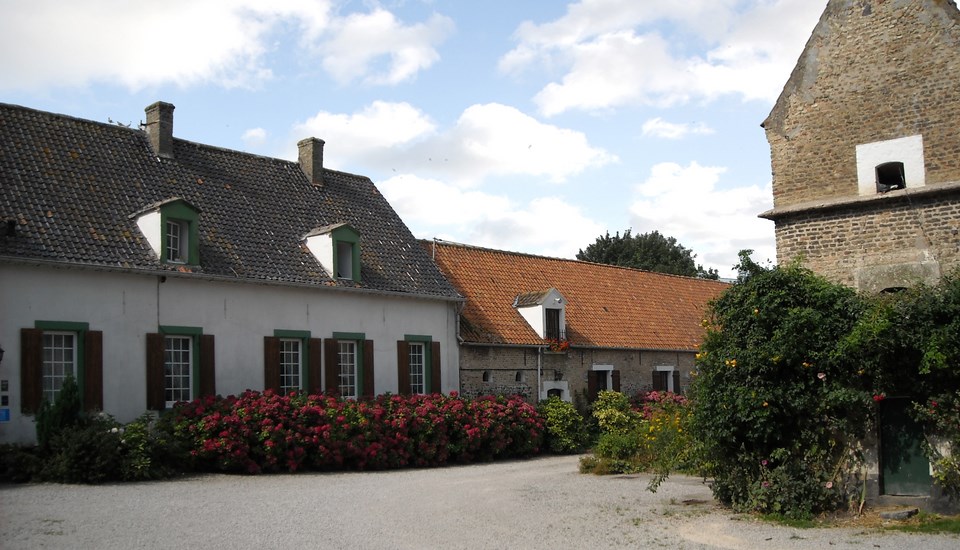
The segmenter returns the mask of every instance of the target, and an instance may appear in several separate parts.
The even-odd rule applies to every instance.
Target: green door
[[[931,480],[929,469],[929,462],[922,449],[923,434],[921,426],[913,420],[909,413],[911,404],[909,399],[901,398],[893,398],[882,401],[880,414],[881,430],[881,493],[889,495],[926,495],[930,494]]]

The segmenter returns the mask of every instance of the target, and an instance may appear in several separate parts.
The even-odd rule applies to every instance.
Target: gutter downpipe
[[[536,401],[538,404],[541,402],[542,388],[542,366],[543,346],[538,346],[537,348],[538,352],[537,357],[537,394]]]

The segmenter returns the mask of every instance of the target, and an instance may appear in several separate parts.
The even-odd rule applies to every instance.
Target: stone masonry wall
[[[907,200],[902,198],[829,211],[811,212],[801,216],[784,218],[777,223],[777,247],[779,262],[784,263],[800,257],[806,267],[837,282],[866,290],[882,290],[890,286],[909,286],[911,274],[905,274],[900,283],[879,281],[875,284],[866,279],[870,270],[886,266],[929,265],[936,271],[918,270],[915,276],[932,283],[941,275],[960,267],[960,193],[951,198],[937,197]],[[933,280],[920,273],[934,275]]]
[[[567,381],[572,399],[586,394],[588,375],[594,365],[611,365],[621,373],[621,391],[629,395],[652,389],[652,372],[656,366],[671,366],[680,370],[681,385],[684,390],[690,384],[690,373],[694,365],[695,351],[652,351],[585,349],[573,348],[565,352],[558,353],[544,352],[542,356],[541,377],[542,381]],[[519,394],[524,395],[530,403],[535,403],[537,399],[537,371],[538,361],[536,348],[464,345],[460,351],[460,374],[461,394],[468,397],[502,394],[506,395]],[[483,382],[483,376],[486,371],[489,376],[489,382]]]
[[[832,0],[823,16],[829,25],[819,26],[809,40],[806,60],[803,56],[764,126],[771,149],[775,209],[812,200],[857,196],[856,145],[920,134],[923,138],[927,185],[960,180],[960,70],[960,16],[954,3],[943,0]]]

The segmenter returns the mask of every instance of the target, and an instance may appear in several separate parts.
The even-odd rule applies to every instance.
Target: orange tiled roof
[[[546,289],[555,288],[566,300],[566,321],[567,337],[574,346],[645,349],[692,350],[699,344],[703,335],[702,321],[708,302],[730,286],[723,282],[662,274],[608,265],[530,255],[470,246],[441,241],[422,241],[444,274],[467,300],[462,314],[461,335],[466,342],[529,345],[537,345],[543,342],[513,306],[519,296],[541,296]]]

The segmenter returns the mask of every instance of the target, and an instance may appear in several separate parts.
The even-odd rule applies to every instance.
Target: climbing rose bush
[[[707,334],[697,358],[697,367],[692,386],[693,416],[691,426],[704,472],[714,478],[713,491],[717,499],[738,509],[800,518],[840,507],[861,489],[846,473],[858,464],[858,445],[876,408],[870,376],[843,354],[841,345],[860,317],[865,306],[852,289],[829,282],[796,265],[766,269],[754,264],[747,255],[741,254],[741,279],[712,304],[712,315],[706,320]]]
[[[464,400],[455,393],[411,396],[383,395],[371,400],[354,401],[326,395],[278,394],[269,390],[264,392],[248,391],[240,395],[221,398],[207,397],[176,406],[171,424],[174,437],[184,444],[200,469],[248,473],[309,470],[371,470],[410,467],[427,467],[534,455],[540,451],[544,436],[544,423],[535,408],[518,397],[484,397]]]

